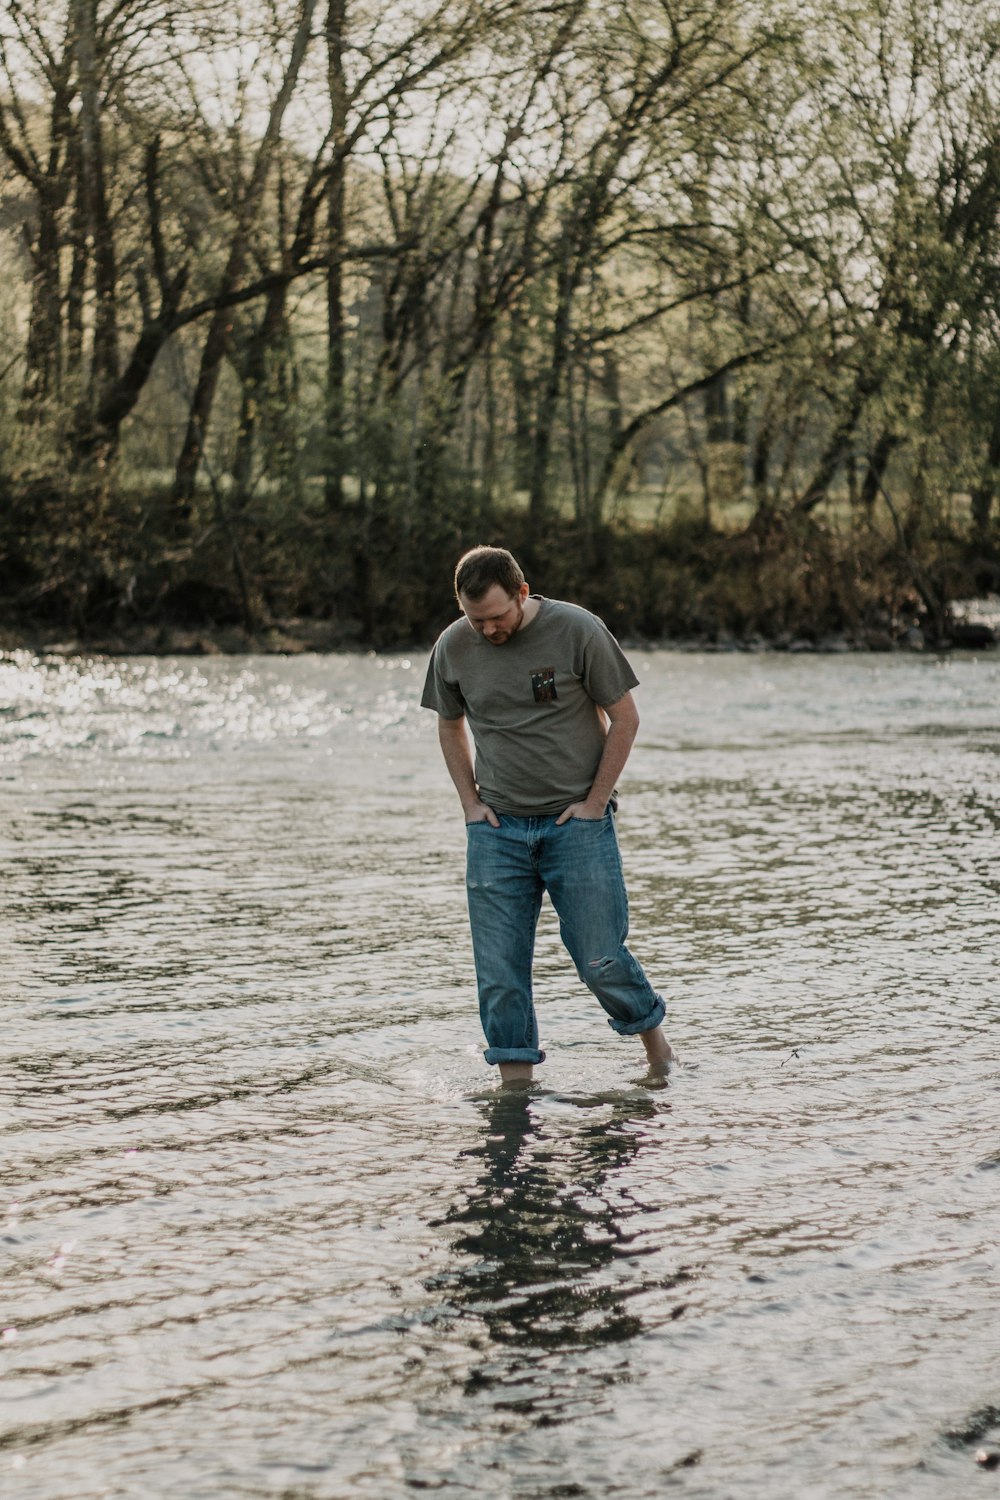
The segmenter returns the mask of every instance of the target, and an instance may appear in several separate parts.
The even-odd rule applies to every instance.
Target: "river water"
[[[392,1497],[427,1491],[446,1497],[934,1497],[1000,1492],[1000,1475],[977,1468],[975,1449],[1000,1442],[1000,1038],[997,929],[1000,885],[1000,661],[959,656],[733,656],[637,651],[641,735],[623,781],[619,825],[633,909],[632,947],[669,1000],[669,1031],[683,1062],[662,1090],[643,1083],[637,1044],[617,1040],[571,970],[546,909],[536,965],[545,1063],[530,1093],[501,1093],[482,1060],[463,902],[463,824],[419,696],[425,660],[419,656],[0,661],[0,834],[3,846],[3,1391],[0,1493],[22,1500]]]

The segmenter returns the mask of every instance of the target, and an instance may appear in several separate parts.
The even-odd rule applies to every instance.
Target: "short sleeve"
[[[595,627],[585,647],[583,683],[588,695],[601,706],[610,707],[639,684],[639,680],[617,642],[603,622],[595,617]]]
[[[457,680],[449,680],[444,666],[441,645],[439,640],[432,651],[427,670],[420,706],[433,710],[445,719],[459,719],[465,714],[465,702]]]

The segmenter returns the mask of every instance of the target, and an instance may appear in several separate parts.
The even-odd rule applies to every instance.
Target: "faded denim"
[[[499,829],[485,822],[467,824],[467,890],[482,1023],[488,1046],[484,1054],[487,1062],[543,1062],[532,992],[532,966],[537,922],[543,894],[547,890],[560,923],[561,937],[581,977],[607,1014],[610,1027],[625,1037],[656,1027],[664,1019],[665,1005],[624,943],[628,932],[628,905],[613,814],[610,808],[602,820],[572,819],[558,827],[555,816],[517,817],[501,813]]]

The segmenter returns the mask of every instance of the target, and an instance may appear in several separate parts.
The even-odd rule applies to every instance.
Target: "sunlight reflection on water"
[[[0,659],[0,789],[5,879],[4,1298],[0,1332],[7,1402],[0,1438],[0,1491],[30,1500],[99,1496],[391,1496],[431,1487],[447,1495],[748,1497],[961,1494],[974,1479],[973,1448],[1000,1439],[998,1025],[996,957],[1000,663],[975,659],[719,657],[640,651],[641,737],[623,781],[620,829],[632,900],[634,948],[671,999],[670,1028],[686,1063],[663,1092],[643,1087],[635,1051],[615,1040],[567,965],[550,911],[542,916],[536,986],[548,1061],[530,1095],[497,1094],[482,1060],[462,899],[462,824],[438,757],[433,720],[417,708],[424,658],[356,656],[182,660]]]

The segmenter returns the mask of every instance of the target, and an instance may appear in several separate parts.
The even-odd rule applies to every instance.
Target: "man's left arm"
[[[639,717],[632,693],[628,691],[613,704],[602,709],[609,721],[609,727],[600,761],[590,790],[586,798],[567,807],[555,821],[558,826],[573,818],[584,820],[598,820],[603,818],[618,779],[628,759],[639,726]]]

